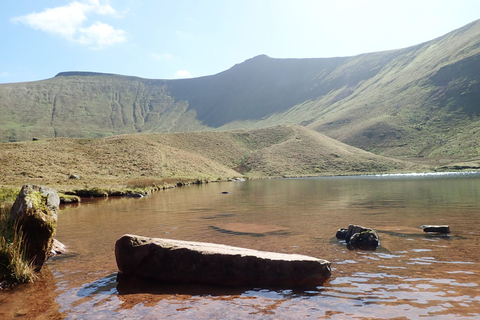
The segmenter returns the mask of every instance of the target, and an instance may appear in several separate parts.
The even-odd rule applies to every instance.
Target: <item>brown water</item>
[[[123,198],[84,202],[77,207],[67,207],[60,213],[57,238],[69,247],[72,253],[50,260],[42,273],[42,278],[33,285],[20,286],[11,291],[0,292],[0,318],[79,319],[285,319],[302,318],[333,319],[416,319],[428,317],[436,319],[480,319],[480,256],[480,174],[466,175],[361,177],[267,180],[222,183],[194,186],[159,192],[153,196],[139,199]],[[114,250],[115,241],[126,233],[155,237],[211,242],[269,251],[306,254],[332,261],[332,278],[322,286],[309,290],[254,288],[229,289],[200,287],[170,286],[152,287],[117,283]],[[381,246],[375,251],[350,251],[334,238],[336,230],[352,223],[374,228],[379,232]],[[424,224],[449,224],[452,232],[449,236],[427,235],[418,227]]]

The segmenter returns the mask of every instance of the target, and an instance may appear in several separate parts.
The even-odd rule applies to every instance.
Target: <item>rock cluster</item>
[[[336,234],[336,238],[340,240],[345,240],[348,249],[354,249],[375,250],[379,244],[379,239],[377,234],[375,230],[356,225],[349,225],[349,228],[342,228],[338,230]]]

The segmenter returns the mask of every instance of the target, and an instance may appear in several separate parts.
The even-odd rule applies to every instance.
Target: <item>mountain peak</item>
[[[56,75],[55,76],[55,77],[70,76],[106,76],[104,75],[113,76],[117,74],[107,73],[94,72],[84,71],[68,71],[64,72],[61,72]]]

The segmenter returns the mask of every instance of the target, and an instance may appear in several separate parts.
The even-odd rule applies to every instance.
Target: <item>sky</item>
[[[196,0],[2,0],[0,11],[0,83],[32,81],[50,78],[63,71],[87,71],[120,74],[155,79],[171,79],[206,76],[218,73],[255,56],[265,54],[273,58],[325,58],[404,48],[434,39],[480,18],[480,1],[476,0]]]

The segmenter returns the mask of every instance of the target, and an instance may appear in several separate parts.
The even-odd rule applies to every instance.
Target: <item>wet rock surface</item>
[[[120,272],[127,276],[136,276],[158,280],[167,283],[193,283],[232,286],[314,286],[323,284],[331,275],[330,262],[325,260],[303,255],[275,253],[209,243],[143,237],[132,235],[125,235],[116,242],[115,249],[116,261]]]

